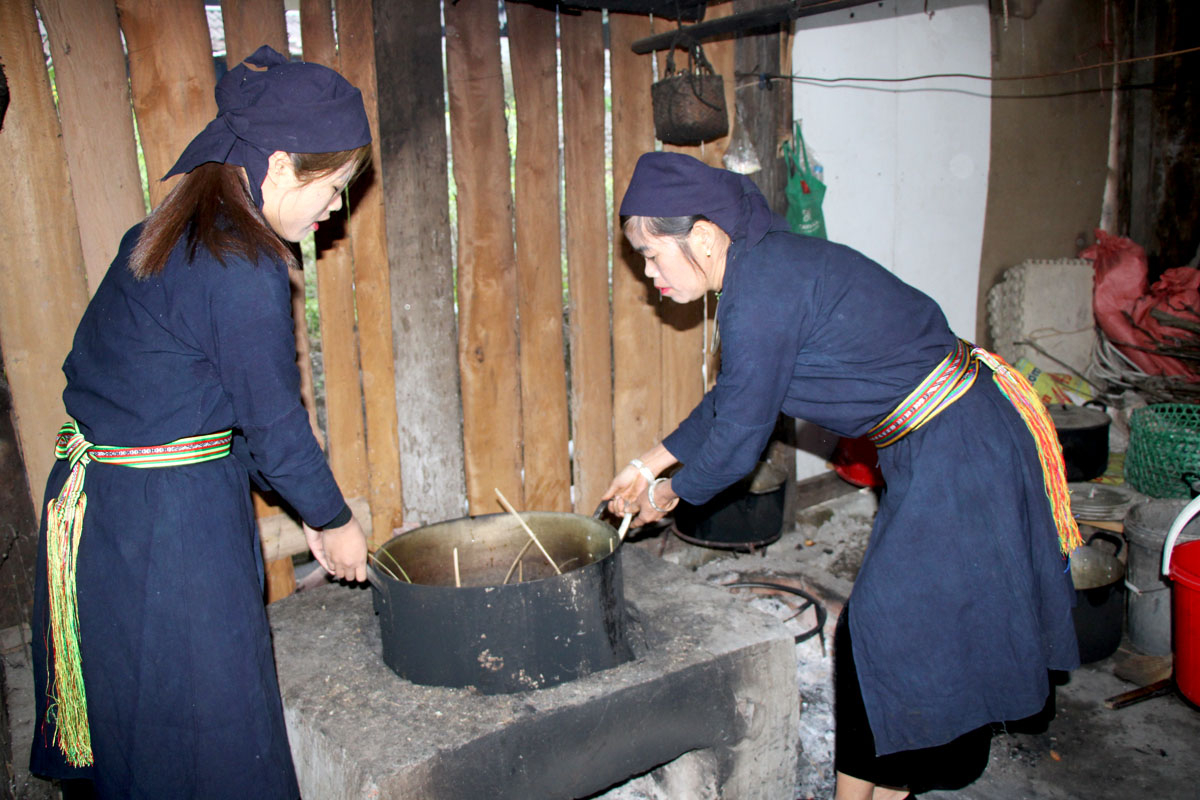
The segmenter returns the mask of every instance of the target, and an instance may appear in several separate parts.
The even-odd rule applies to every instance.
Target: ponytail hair
[[[292,246],[275,233],[254,203],[246,185],[243,170],[234,164],[206,162],[189,171],[146,220],[130,259],[129,268],[136,278],[145,279],[162,271],[171,252],[181,239],[186,239],[189,260],[202,246],[224,265],[226,257],[241,257],[253,262],[263,255],[275,258],[291,267],[298,266]],[[298,179],[307,182],[331,173],[353,161],[355,175],[370,162],[371,149],[369,144],[353,150],[315,154],[289,154]]]

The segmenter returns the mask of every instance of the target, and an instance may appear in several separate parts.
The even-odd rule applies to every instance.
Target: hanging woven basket
[[[689,50],[689,65],[686,71],[675,71],[673,48],[668,55],[666,76],[652,85],[651,89],[656,137],[666,143],[680,145],[695,145],[727,135],[729,129],[728,116],[722,77],[714,72],[699,45],[693,45]]]

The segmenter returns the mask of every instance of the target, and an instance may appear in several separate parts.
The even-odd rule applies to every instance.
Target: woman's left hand
[[[340,527],[317,530],[304,523],[303,527],[307,542],[315,558],[326,571],[336,579],[361,582],[366,580],[366,563],[368,551],[366,537],[357,520],[352,517],[349,523]]]

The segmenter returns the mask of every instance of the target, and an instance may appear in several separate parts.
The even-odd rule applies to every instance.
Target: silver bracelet
[[[647,495],[649,502],[653,509],[660,513],[668,513],[668,509],[659,507],[654,498],[654,490],[656,486],[671,479],[664,477],[660,477],[651,482],[650,486],[647,489]]]
[[[653,472],[638,458],[634,458],[629,462],[648,482],[653,483],[655,476]]]

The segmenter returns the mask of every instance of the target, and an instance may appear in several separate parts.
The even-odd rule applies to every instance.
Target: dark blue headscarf
[[[772,214],[765,198],[754,183],[746,176],[709,166],[695,158],[681,153],[651,152],[642,155],[638,161],[620,207],[620,216],[671,217],[702,215],[718,226],[735,241],[744,239],[749,246],[756,244],[772,226]]]
[[[269,156],[276,151],[292,153],[328,153],[354,149],[372,141],[361,92],[335,71],[317,64],[290,61],[265,44],[222,78],[214,89],[219,114],[188,146],[164,178],[187,172],[208,161],[240,165],[246,170],[255,204],[262,208],[261,185],[266,176]],[[250,69],[246,64],[266,68],[261,70]]]

